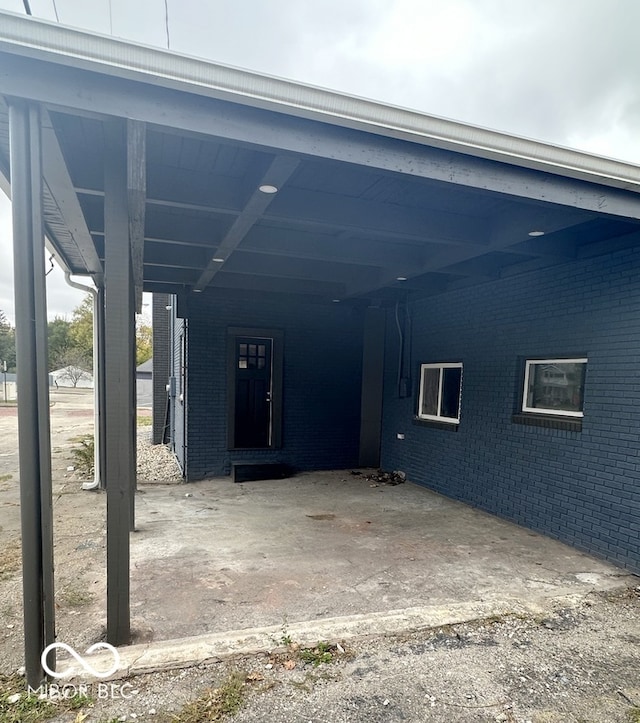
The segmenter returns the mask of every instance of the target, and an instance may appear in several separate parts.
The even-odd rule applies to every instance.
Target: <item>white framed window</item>
[[[586,370],[587,358],[561,358],[559,359],[527,359],[525,366],[522,412],[571,417],[583,417],[584,385]]]
[[[418,419],[439,421],[447,423],[459,423],[462,379],[462,363],[430,363],[421,365],[420,384],[418,407]]]

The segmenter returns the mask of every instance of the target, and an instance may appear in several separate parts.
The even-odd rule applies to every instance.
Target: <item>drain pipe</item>
[[[100,397],[102,369],[99,362],[99,342],[98,329],[100,316],[99,309],[99,291],[92,287],[73,281],[69,271],[65,271],[64,276],[68,285],[76,289],[90,293],[93,299],[93,368],[94,390],[94,479],[90,482],[85,482],[81,485],[83,490],[95,490],[103,486],[100,476],[102,469],[100,461],[101,450],[100,415],[101,401]]]

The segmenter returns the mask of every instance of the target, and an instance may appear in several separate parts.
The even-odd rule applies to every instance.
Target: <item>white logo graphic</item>
[[[117,649],[108,643],[104,642],[98,642],[89,647],[85,652],[88,655],[98,650],[103,649],[107,650],[112,654],[114,659],[112,667],[108,670],[103,672],[98,671],[88,664],[86,660],[67,644],[60,642],[54,642],[46,647],[43,651],[41,657],[42,667],[47,674],[58,679],[71,677],[75,672],[74,666],[63,672],[58,672],[50,669],[47,662],[47,657],[50,651],[60,648],[66,651],[78,662],[85,672],[98,678],[107,678],[115,673],[119,666],[120,662],[120,657]]]

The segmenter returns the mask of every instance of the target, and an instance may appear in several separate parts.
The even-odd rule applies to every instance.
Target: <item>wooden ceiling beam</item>
[[[193,287],[195,291],[202,291],[219,272],[228,258],[242,241],[249,231],[270,205],[279,191],[295,171],[299,164],[299,160],[288,156],[276,156],[256,188],[245,207],[236,219],[216,249],[215,254]],[[276,193],[264,192],[260,189],[265,187],[272,187],[276,189]]]
[[[127,146],[127,190],[129,231],[131,250],[136,313],[142,313],[142,301],[144,273],[143,268],[145,216],[146,206],[146,127],[144,123],[128,119],[127,124],[126,142]]]

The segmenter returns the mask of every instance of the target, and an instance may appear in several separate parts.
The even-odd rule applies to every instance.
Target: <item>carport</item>
[[[97,288],[96,316],[102,373],[101,479],[107,490],[107,639],[116,646],[128,643],[130,632],[129,533],[134,527],[135,449],[134,315],[144,290],[173,296],[172,306],[183,319],[206,298],[214,310],[229,300],[286,298],[288,305],[310,304],[331,309],[330,315],[360,313],[362,320],[358,461],[365,466],[379,463],[382,412],[384,313],[395,302],[425,297],[639,244],[638,173],[632,166],[375,103],[2,12],[0,46],[0,170],[12,188],[14,227],[27,674],[32,686],[41,680],[40,653],[54,638],[50,453],[48,440],[43,242],[68,273],[90,277]]]

